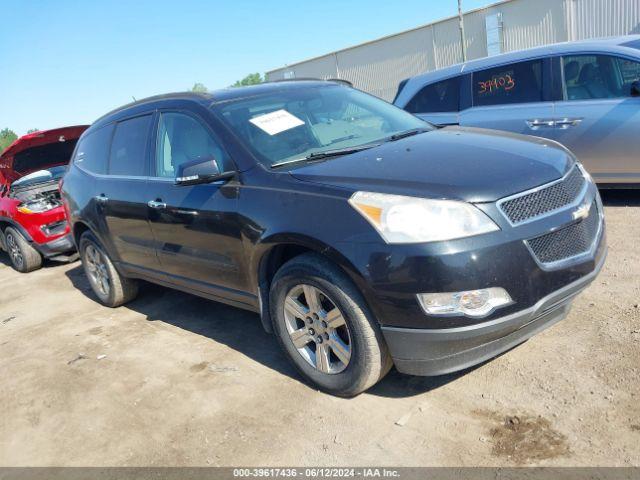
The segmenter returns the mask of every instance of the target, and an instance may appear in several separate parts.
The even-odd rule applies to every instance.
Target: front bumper
[[[74,251],[76,248],[73,242],[71,234],[69,233],[49,242],[40,244],[33,242],[32,244],[44,257],[48,258]]]
[[[592,282],[602,268],[606,257],[606,250],[600,257],[595,269],[588,274],[542,298],[532,307],[486,322],[462,327],[442,329],[417,329],[382,326],[383,333],[397,370],[403,373],[415,375],[432,376],[454,372],[477,364],[494,357],[525,341],[534,335],[564,318],[569,312],[572,299]]]

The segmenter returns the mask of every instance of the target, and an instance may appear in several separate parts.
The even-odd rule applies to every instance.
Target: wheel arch
[[[303,235],[280,234],[264,239],[257,247],[257,252],[252,262],[252,270],[257,280],[257,289],[259,293],[261,322],[265,330],[270,333],[273,331],[269,311],[269,293],[272,280],[275,274],[282,265],[293,258],[306,253],[315,253],[329,260],[344,272],[354,283],[357,288],[362,292],[363,279],[356,268],[346,255],[334,248],[314,238]]]
[[[72,237],[78,251],[80,253],[80,239],[83,234],[88,231],[94,236],[109,255],[116,266],[118,268],[117,262],[118,258],[114,256],[108,247],[110,246],[106,243],[104,238],[100,235],[99,230],[89,223],[83,220],[77,220],[72,224],[71,229]]]
[[[31,236],[28,232],[23,226],[16,222],[12,219],[7,217],[0,217],[0,231],[2,235],[7,227],[11,227],[17,230],[29,243],[33,243],[33,240]]]

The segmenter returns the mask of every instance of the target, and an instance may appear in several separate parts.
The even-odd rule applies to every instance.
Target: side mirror
[[[183,186],[209,183],[220,180],[231,178],[236,172],[220,172],[217,162],[213,157],[206,159],[198,159],[190,162],[186,162],[178,166],[175,180],[175,184]]]
[[[640,81],[638,80],[635,81],[631,83],[630,92],[631,97],[640,97]]]

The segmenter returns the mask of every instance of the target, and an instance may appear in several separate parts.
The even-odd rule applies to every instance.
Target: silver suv
[[[489,128],[539,136],[558,141],[573,151],[601,187],[640,186],[640,35],[557,44],[475,60],[411,78],[401,83],[394,104],[437,125],[457,125]]]

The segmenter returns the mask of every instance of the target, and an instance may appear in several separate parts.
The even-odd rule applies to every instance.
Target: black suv
[[[567,315],[572,297],[589,285],[603,265],[606,251],[601,199],[590,177],[567,150],[550,140],[469,128],[437,128],[381,100],[332,81],[288,81],[202,94],[182,93],[150,98],[123,107],[97,120],[81,137],[61,189],[74,236],[93,290],[102,303],[113,308],[135,298],[139,278],[260,313],[264,329],[274,332],[286,354],[303,375],[325,391],[344,396],[359,394],[382,378],[394,363],[400,372],[421,375],[438,375],[474,365],[520,343]]]

